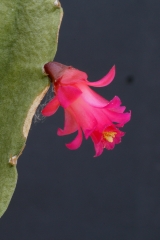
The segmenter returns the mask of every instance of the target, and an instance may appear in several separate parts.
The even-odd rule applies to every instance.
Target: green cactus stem
[[[49,0],[1,0],[0,3],[0,218],[6,210],[13,194],[17,180],[16,162],[23,150],[30,127],[32,119],[36,109],[47,90],[49,86],[48,79],[43,72],[43,67],[46,62],[52,61],[56,53],[59,29],[63,13],[59,1]]]

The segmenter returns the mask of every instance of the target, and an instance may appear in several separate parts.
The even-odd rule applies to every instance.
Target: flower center
[[[103,138],[109,142],[112,143],[114,138],[116,137],[114,136],[118,133],[116,132],[108,131],[104,131],[103,134]]]

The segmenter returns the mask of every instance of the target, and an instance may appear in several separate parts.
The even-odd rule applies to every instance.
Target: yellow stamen
[[[112,143],[114,138],[116,137],[114,136],[118,133],[117,132],[113,132],[109,131],[111,132],[104,131],[103,134],[104,139],[111,143]]]

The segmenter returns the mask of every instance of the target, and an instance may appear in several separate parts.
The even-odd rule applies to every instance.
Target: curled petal
[[[82,142],[82,132],[80,128],[78,129],[78,133],[75,139],[70,143],[66,144],[66,147],[70,149],[70,150],[74,150],[80,147],[80,146]]]
[[[89,86],[98,87],[103,87],[109,85],[113,80],[115,76],[115,66],[113,66],[107,75],[106,75],[101,79],[100,80],[95,82],[91,82],[87,81],[87,83]]]
[[[57,135],[61,136],[70,134],[78,130],[78,125],[74,117],[69,111],[70,110],[64,110],[65,112],[65,120],[64,129],[60,129],[60,127],[57,132]]]
[[[55,97],[43,108],[42,113],[42,115],[46,116],[50,116],[54,114],[56,112],[60,105],[59,101],[57,97]]]
[[[62,107],[66,108],[79,97],[82,93],[77,87],[71,86],[60,86],[57,92],[57,96],[61,105],[62,105]]]

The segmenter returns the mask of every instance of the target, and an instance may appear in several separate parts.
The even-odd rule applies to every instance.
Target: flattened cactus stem
[[[0,156],[1,154],[0,162],[0,218],[6,210],[13,194],[17,180],[17,173],[16,166],[18,158],[21,154],[25,145],[33,116],[39,104],[46,92],[49,86],[48,81],[48,77],[42,73],[42,67],[45,63],[53,60],[57,49],[58,34],[63,12],[59,1],[48,0],[44,1],[40,0],[22,0],[17,2],[16,0],[9,1],[1,0],[0,3],[0,83]]]

